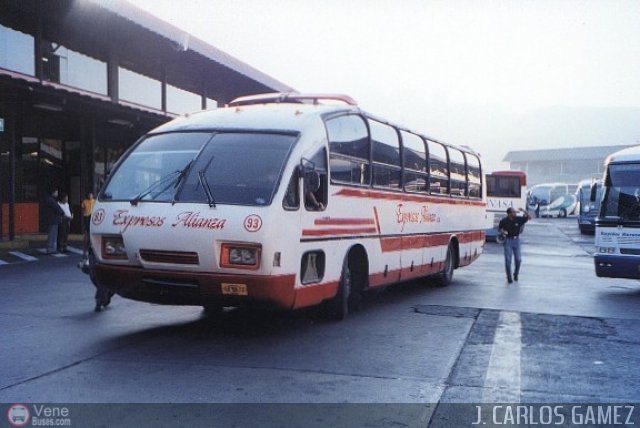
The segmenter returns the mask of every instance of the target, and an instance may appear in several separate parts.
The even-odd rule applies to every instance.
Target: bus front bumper
[[[600,255],[596,253],[594,259],[596,275],[599,277],[621,278],[636,279],[640,279],[640,256]]]
[[[146,269],[138,267],[111,265],[97,263],[95,267],[95,279],[99,285],[110,289],[125,298],[159,304],[178,305],[202,305],[219,304],[225,306],[240,306],[259,303],[267,304],[286,309],[293,309],[295,298],[295,275],[268,276],[223,274],[219,273],[204,273]]]

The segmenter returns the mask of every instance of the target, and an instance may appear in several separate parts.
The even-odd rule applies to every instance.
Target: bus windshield
[[[210,203],[211,196],[218,204],[269,205],[277,188],[282,170],[288,155],[297,137],[292,135],[264,133],[192,133],[183,132],[151,136],[136,147],[115,171],[102,195],[102,199],[138,201],[173,202],[180,201]]]
[[[618,217],[623,220],[640,221],[640,164],[610,164],[605,180],[606,191],[604,197],[602,205],[602,217]]]
[[[542,206],[550,204],[551,196],[550,194],[551,188],[546,186],[535,186],[530,189],[530,193],[529,197],[531,205],[541,204]]]
[[[591,183],[584,185],[580,186],[578,190],[578,200],[580,205],[580,209],[581,213],[586,214],[588,213],[595,216],[597,213],[598,205],[601,199],[602,187],[601,182],[598,181],[592,184],[596,186],[596,194],[594,202],[590,200],[591,194]]]

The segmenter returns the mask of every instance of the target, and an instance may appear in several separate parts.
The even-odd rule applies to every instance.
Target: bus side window
[[[304,198],[305,208],[309,211],[322,211],[327,207],[328,193],[328,180],[326,154],[326,149],[321,149],[310,159],[314,166],[313,170],[305,172],[304,183]]]
[[[292,211],[298,210],[300,205],[299,186],[299,178],[298,169],[296,168],[292,174],[291,178],[288,185],[283,201],[283,209]]]

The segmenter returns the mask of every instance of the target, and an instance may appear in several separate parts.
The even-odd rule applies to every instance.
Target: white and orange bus
[[[349,96],[289,93],[242,97],[225,108],[183,116],[151,131],[122,156],[100,193],[92,216],[91,241],[93,250],[92,279],[126,298],[170,305],[203,305],[208,313],[220,311],[223,307],[262,302],[290,310],[324,303],[332,317],[342,320],[364,291],[413,278],[435,275],[445,285],[451,281],[454,269],[472,263],[483,252],[485,207],[481,163],[476,152],[445,144],[364,113]]]
[[[527,186],[526,173],[521,171],[511,170],[504,171],[495,171],[485,176],[486,190],[487,214],[486,239],[495,241],[498,237],[498,226],[501,219],[506,216],[506,209],[511,208],[517,209],[520,208],[526,209],[527,205]]]

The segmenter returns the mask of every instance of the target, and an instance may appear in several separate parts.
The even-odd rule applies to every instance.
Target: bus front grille
[[[140,249],[140,255],[141,259],[147,262],[193,265],[199,265],[199,258],[197,252],[187,252],[167,251]]]

